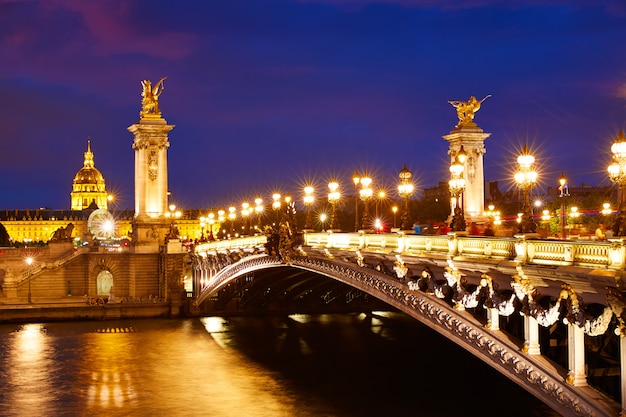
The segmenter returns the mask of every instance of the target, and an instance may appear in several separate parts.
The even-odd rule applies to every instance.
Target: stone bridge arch
[[[253,255],[241,258],[231,264],[220,269],[205,257],[196,257],[194,263],[196,272],[203,269],[204,287],[195,301],[198,305],[225,286],[244,276],[273,268],[296,268],[333,279],[364,292],[403,312],[424,324],[475,356],[538,398],[564,416],[602,416],[617,415],[619,406],[607,398],[597,399],[603,395],[589,386],[575,386],[567,383],[567,375],[541,355],[532,355],[503,332],[492,331],[467,311],[455,309],[445,301],[409,285],[373,268],[364,268],[352,263],[336,259],[299,256],[291,258],[288,263],[278,257],[265,255]],[[206,273],[208,265],[212,265],[210,274]]]

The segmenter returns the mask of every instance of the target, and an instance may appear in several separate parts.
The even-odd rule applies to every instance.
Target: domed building
[[[88,146],[87,150],[84,154],[84,165],[77,173],[73,181],[73,185],[71,194],[71,210],[80,211],[90,209],[107,209],[108,195],[106,191],[105,181],[103,176],[99,170],[95,167],[93,154],[90,147],[90,140],[88,140]]]

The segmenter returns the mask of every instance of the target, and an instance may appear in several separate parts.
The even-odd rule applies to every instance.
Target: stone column
[[[495,331],[500,330],[499,325],[499,316],[498,309],[496,308],[488,308],[487,311],[487,323],[486,327],[491,330]]]
[[[135,216],[139,218],[157,218],[164,215],[168,208],[168,181],[167,150],[170,145],[167,133],[173,129],[175,125],[168,125],[165,119],[159,116],[151,115],[144,115],[139,122],[128,127],[128,129],[134,136],[133,148],[135,152]]]
[[[525,341],[523,346],[522,351],[531,355],[539,355],[542,353],[540,351],[538,323],[535,318],[524,314],[524,335]]]
[[[583,329],[572,323],[568,323],[568,373],[566,382],[571,385],[576,386],[587,386],[585,367],[584,334]]]
[[[447,135],[442,137],[450,143],[448,154],[452,162],[462,146],[468,157],[464,166],[465,190],[462,197],[462,205],[466,219],[470,221],[474,218],[483,216],[485,195],[484,190],[484,183],[483,156],[486,152],[484,142],[492,133],[484,133],[483,130],[474,124],[474,126],[464,126],[453,130]]]
[[[155,253],[159,251],[159,246],[164,244],[165,237],[170,230],[170,221],[164,216],[168,209],[168,181],[167,150],[170,144],[168,140],[168,132],[173,129],[175,125],[168,125],[165,119],[159,114],[143,114],[139,122],[128,127],[128,129],[134,136],[133,148],[135,152],[135,208],[132,239],[135,252],[142,253]]]

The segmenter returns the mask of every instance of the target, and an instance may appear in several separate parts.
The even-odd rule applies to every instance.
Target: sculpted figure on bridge
[[[143,117],[149,114],[160,115],[161,113],[158,105],[159,97],[162,93],[164,89],[164,81],[167,77],[163,77],[153,86],[150,80],[141,80],[142,88],[142,109],[140,112],[140,116]]]
[[[447,101],[456,109],[459,120],[455,128],[468,127],[473,127],[476,125],[473,121],[475,113],[480,109],[481,105],[487,98],[491,97],[491,95],[488,95],[479,101],[475,96],[471,96],[467,102],[455,100]]]

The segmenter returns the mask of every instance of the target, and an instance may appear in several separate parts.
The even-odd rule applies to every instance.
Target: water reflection
[[[52,360],[53,354],[50,348],[46,327],[41,324],[26,324],[14,331],[8,341],[7,346],[8,357],[6,363],[6,376],[4,380],[7,386],[4,388],[8,394],[14,409],[19,415],[37,415],[44,411],[49,409],[49,402],[52,398],[51,394],[54,388],[48,375],[53,366]]]
[[[79,359],[79,367],[82,371],[81,377],[86,384],[85,408],[99,410],[109,410],[113,407],[118,408],[136,406],[137,394],[137,388],[131,371],[134,367],[128,358],[134,356],[128,353],[133,351],[132,335],[128,334],[108,333],[91,334],[85,336],[86,348]]]
[[[210,416],[214,417],[317,416],[473,416],[496,415],[504,409],[509,416],[555,415],[548,408],[476,360],[414,321],[379,313],[372,315],[295,315],[286,317],[167,319],[97,322],[33,324],[20,326],[0,324],[0,377],[4,384],[0,392],[0,414],[8,416],[44,415],[49,416],[102,415],[113,416]],[[488,391],[490,400],[477,407],[460,407],[484,396]],[[446,388],[454,383],[455,401],[451,402]],[[517,399],[514,409],[509,406],[512,397]]]

